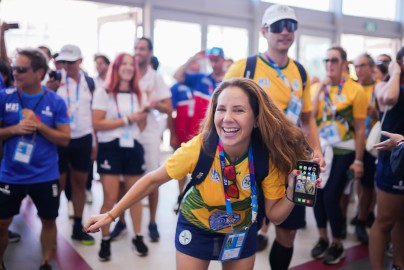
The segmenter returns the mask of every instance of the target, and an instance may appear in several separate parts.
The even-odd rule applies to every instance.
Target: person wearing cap
[[[50,269],[55,247],[57,230],[55,221],[58,215],[59,201],[59,172],[57,166],[58,154],[56,145],[67,145],[70,138],[70,130],[67,109],[63,100],[57,95],[41,85],[41,81],[45,75],[48,69],[46,57],[39,49],[23,49],[18,51],[12,67],[15,83],[15,87],[0,90],[0,139],[5,141],[4,154],[0,169],[0,269],[5,269],[4,254],[7,247],[7,233],[14,216],[19,213],[21,204],[25,197],[30,196],[38,211],[38,215],[42,224],[41,234],[42,256],[40,269]]]
[[[71,134],[71,139],[68,147],[59,147],[60,190],[64,190],[67,181],[71,181],[71,186],[72,194],[71,199],[73,204],[74,214],[73,218],[74,222],[71,238],[85,245],[92,245],[96,242],[93,237],[82,230],[82,218],[85,202],[87,176],[91,159],[95,151],[95,146],[93,149],[93,133],[91,107],[92,99],[92,91],[88,82],[87,76],[80,68],[82,61],[82,54],[80,48],[75,45],[64,45],[55,60],[62,63],[65,72],[62,72],[62,77],[56,92],[65,102],[69,111]],[[67,179],[67,173],[70,169],[70,179]]]
[[[275,4],[266,9],[262,19],[261,33],[267,41],[268,48],[265,52],[259,53],[255,56],[250,56],[255,62],[254,70],[248,70],[247,63],[247,59],[242,59],[234,63],[225,74],[224,79],[236,77],[249,77],[255,81],[272,97],[279,108],[284,111],[290,120],[296,124],[299,124],[306,135],[314,152],[314,157],[318,157],[320,161],[320,165],[324,167],[324,160],[320,146],[316,124],[314,118],[311,114],[313,108],[310,95],[310,81],[306,71],[300,63],[288,57],[288,51],[294,42],[295,32],[298,27],[298,20],[293,9],[287,6]],[[293,253],[293,245],[297,229],[303,228],[306,224],[305,219],[305,208],[302,206],[295,206],[292,212],[284,222],[276,227],[276,237],[269,255],[269,261],[272,269],[288,269]],[[264,234],[268,229],[265,225],[257,239],[260,244],[261,250],[265,248],[267,244],[267,238]]]
[[[211,95],[214,90],[223,79],[224,73],[223,66],[224,68],[224,52],[222,48],[214,47],[203,51],[199,52],[194,55],[175,72],[174,77],[177,81],[177,82],[185,85],[193,89],[193,98],[192,100],[194,108],[192,116],[192,120],[193,124],[190,128],[189,133],[191,136],[196,135],[199,131],[199,125],[204,118],[207,109],[209,104]],[[209,74],[198,72],[190,73],[189,68],[196,62],[208,57],[213,71]]]

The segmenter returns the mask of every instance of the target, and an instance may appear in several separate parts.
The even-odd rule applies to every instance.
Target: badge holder
[[[296,95],[292,94],[292,96],[288,105],[286,112],[286,116],[295,124],[297,124],[301,114],[302,108],[302,100],[298,97]]]
[[[248,228],[245,229],[247,230],[226,234],[220,254],[219,259],[221,262],[225,261],[237,259],[239,258],[242,250],[243,250],[246,238],[247,238]]]
[[[321,137],[322,137],[327,140],[328,144],[331,146],[336,144],[340,142],[341,140],[340,136],[339,135],[338,129],[334,121],[332,123],[322,128],[320,133]]]
[[[26,164],[30,164],[30,162],[33,152],[35,148],[35,141],[34,143],[35,137],[35,132],[32,140],[28,140],[21,137],[18,142],[17,145],[14,155],[13,161],[14,161]]]
[[[119,146],[123,148],[133,148],[134,146],[134,140],[130,132],[128,127],[125,127],[125,128],[120,137],[119,142]]]
[[[73,130],[77,128],[78,122],[78,107],[76,106],[71,106],[73,107],[70,113],[70,126],[72,130],[73,128]]]

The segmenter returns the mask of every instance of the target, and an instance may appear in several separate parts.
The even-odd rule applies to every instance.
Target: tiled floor
[[[58,229],[58,235],[57,248],[55,252],[55,259],[52,263],[55,269],[77,269],[81,270],[94,269],[118,269],[122,270],[129,269],[175,269],[175,258],[174,235],[177,217],[173,211],[178,192],[178,185],[174,180],[160,187],[158,215],[157,222],[161,237],[159,243],[151,243],[147,236],[148,208],[145,204],[143,214],[144,220],[143,225],[146,242],[149,248],[149,255],[145,257],[138,257],[131,246],[132,229],[129,221],[128,232],[124,238],[112,243],[112,259],[108,262],[101,262],[97,259],[101,233],[94,234],[96,241],[95,246],[84,246],[70,239],[72,220],[68,220],[67,207],[67,202],[63,196],[57,221]],[[344,243],[346,250],[346,258],[341,263],[334,266],[325,266],[319,261],[312,260],[310,256],[310,250],[317,239],[315,223],[312,209],[307,208],[307,228],[298,231],[291,268],[297,270],[310,269],[369,269],[367,246],[361,246],[355,239],[352,226],[348,226],[348,235]],[[26,199],[22,206],[20,215],[16,216],[11,228],[22,235],[22,240],[18,243],[10,244],[6,252],[5,259],[7,269],[29,270],[38,268],[41,256],[41,250],[39,240],[40,221],[36,216],[36,210],[30,201]],[[93,181],[93,189],[94,201],[92,205],[86,205],[84,219],[90,215],[99,211],[102,200],[102,190],[100,181]],[[270,269],[268,262],[269,247],[256,255],[255,269],[259,270]],[[349,208],[349,216],[353,215],[357,205],[353,201]],[[221,269],[220,263],[212,262],[209,268],[211,270]],[[272,225],[268,234],[272,243],[274,236],[274,230]],[[130,221],[129,213],[126,213],[126,220]]]

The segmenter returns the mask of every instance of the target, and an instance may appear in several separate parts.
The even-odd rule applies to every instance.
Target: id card
[[[35,143],[31,141],[25,140],[22,137],[18,142],[15,152],[13,161],[24,163],[25,164],[29,164],[34,150],[35,144]]]
[[[133,148],[134,146],[134,140],[128,128],[125,128],[120,137],[119,142],[120,147],[125,148]]]
[[[226,234],[221,251],[219,258],[220,261],[225,261],[229,260],[238,259],[244,246],[245,241],[247,236],[248,230],[244,230],[244,231],[235,232],[228,234]]]
[[[320,132],[320,136],[327,140],[328,144],[331,146],[336,144],[340,142],[341,140],[336,124],[334,122],[329,125],[323,127]]]
[[[293,123],[297,124],[301,114],[302,108],[302,100],[298,97],[296,95],[292,94],[292,95],[287,108],[286,115]]]
[[[71,112],[70,117],[70,128],[74,130],[75,129],[77,128],[77,117],[75,112]]]

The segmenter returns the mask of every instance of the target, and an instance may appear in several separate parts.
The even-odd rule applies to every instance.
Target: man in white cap
[[[320,158],[320,164],[324,165],[323,157],[321,151],[316,124],[312,115],[312,106],[310,94],[310,80],[304,67],[299,63],[288,57],[288,51],[294,42],[295,32],[298,27],[298,20],[293,9],[284,5],[271,5],[265,12],[262,20],[261,33],[267,41],[268,47],[267,51],[251,56],[246,59],[240,60],[233,64],[225,75],[224,79],[228,79],[234,77],[247,77],[252,79],[258,83],[273,99],[282,111],[283,110],[290,120],[296,124],[300,125],[307,137],[314,152],[314,156]],[[276,238],[271,249],[269,257],[271,268],[280,270],[288,269],[293,253],[293,246],[296,230],[305,227],[305,208],[302,206],[295,206],[289,217],[281,224],[276,227]],[[265,225],[257,239],[258,243],[257,247],[257,251],[265,249],[268,241],[266,236],[261,233],[267,232],[268,228]]]
[[[93,237],[85,232],[82,227],[82,218],[85,201],[86,182],[92,153],[93,153],[93,135],[91,103],[92,103],[92,93],[95,87],[93,79],[89,77],[80,68],[82,61],[82,54],[80,48],[74,45],[64,45],[58,56],[55,60],[62,63],[64,71],[59,85],[56,91],[58,95],[62,97],[68,107],[70,120],[71,136],[70,144],[66,147],[58,147],[59,154],[60,190],[63,190],[66,186],[66,181],[71,181],[71,199],[73,204],[74,214],[74,218],[73,230],[71,238],[80,242],[85,245],[93,245],[95,242]],[[70,170],[70,180],[66,178],[68,170]]]

